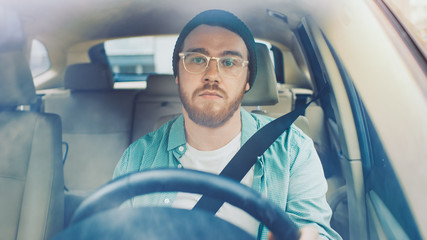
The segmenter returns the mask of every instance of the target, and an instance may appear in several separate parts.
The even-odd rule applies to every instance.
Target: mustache
[[[222,96],[226,98],[227,97],[227,93],[221,88],[216,84],[208,83],[197,89],[196,89],[193,94],[193,98],[194,97],[198,96],[201,92],[209,90],[210,91],[215,91],[219,93]]]

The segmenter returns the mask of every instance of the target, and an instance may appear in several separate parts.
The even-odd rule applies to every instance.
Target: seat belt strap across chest
[[[295,110],[284,115],[267,124],[256,132],[240,149],[234,156],[219,175],[234,179],[235,180],[240,182],[251,168],[255,164],[257,160],[283,132],[289,129],[291,125],[299,116],[304,114],[306,109],[312,102],[317,100],[321,94],[319,95],[306,104],[297,106]],[[206,196],[202,196],[192,210],[203,210],[211,212],[215,214],[223,204],[224,202]]]

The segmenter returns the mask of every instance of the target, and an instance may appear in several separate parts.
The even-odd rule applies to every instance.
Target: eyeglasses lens
[[[187,71],[193,73],[200,73],[204,72],[208,68],[209,62],[213,59],[217,61],[217,65],[220,73],[226,76],[235,77],[239,76],[244,66],[244,61],[240,58],[232,56],[226,56],[219,58],[212,57],[208,57],[202,54],[198,53],[186,53],[183,56],[184,62],[184,66]]]

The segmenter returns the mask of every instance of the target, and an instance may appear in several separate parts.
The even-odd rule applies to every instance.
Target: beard
[[[180,84],[178,82],[179,93],[181,101],[190,119],[197,124],[205,127],[212,128],[216,128],[222,125],[228,121],[239,108],[245,91],[243,86],[242,90],[235,98],[230,101],[227,93],[216,84],[208,83],[201,87],[195,90],[191,96],[182,89]],[[200,104],[194,104],[195,99],[199,96],[200,93],[207,90],[219,92],[225,101],[225,105],[220,108],[217,107],[218,103],[213,101]]]

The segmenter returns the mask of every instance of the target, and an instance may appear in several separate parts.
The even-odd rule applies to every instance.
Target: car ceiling
[[[64,49],[76,43],[90,40],[140,35],[152,35],[175,34],[179,33],[185,23],[195,15],[203,10],[217,8],[231,11],[241,18],[250,28],[256,37],[280,42],[287,46],[292,45],[292,35],[289,30],[297,25],[302,17],[309,14],[306,10],[316,9],[320,1],[269,0],[259,1],[232,1],[228,0],[206,1],[144,0],[77,0],[71,1],[37,0],[6,1],[0,0],[0,5],[13,9],[19,13],[22,19],[25,31],[29,37],[41,39],[47,45],[60,43]],[[266,9],[271,9],[287,14],[289,24],[284,24],[284,22],[267,14]],[[268,30],[264,27],[268,25]]]
[[[48,50],[51,66],[50,70],[35,80],[37,89],[60,87],[63,83],[63,74],[68,64],[87,61],[87,49],[102,40],[133,36],[178,34],[187,22],[197,14],[204,10],[211,9],[223,9],[233,12],[247,24],[256,38],[267,40],[273,42],[278,46],[293,52],[297,62],[300,66],[304,66],[295,36],[291,29],[296,28],[304,16],[318,14],[320,8],[323,16],[328,16],[326,6],[331,6],[327,2],[336,0],[320,0],[316,1],[306,0],[237,0],[233,1],[227,0],[205,1],[183,0],[179,1],[171,0],[81,0],[67,1],[45,0],[20,0],[16,1],[0,0],[0,7],[16,11],[20,15],[27,38],[41,40]],[[286,15],[287,21],[267,15],[267,8]],[[72,60],[67,56],[82,56]]]

